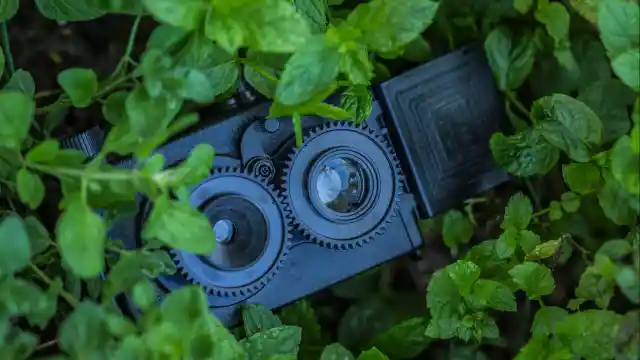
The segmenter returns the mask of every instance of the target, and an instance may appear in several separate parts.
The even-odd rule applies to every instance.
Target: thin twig
[[[58,342],[57,338],[52,340],[48,341],[38,345],[34,351],[40,351],[46,348],[57,344]]]
[[[38,277],[48,285],[50,285],[54,282],[47,275],[34,264],[30,263],[30,267]],[[77,307],[78,301],[74,296],[63,289],[60,289],[59,295],[67,301],[72,307]]]
[[[142,17],[142,16],[138,15],[133,23],[132,28],[130,32],[126,49],[124,54],[113,73],[112,76],[117,76],[124,67],[130,61],[134,61],[130,57],[134,47],[137,34]]]

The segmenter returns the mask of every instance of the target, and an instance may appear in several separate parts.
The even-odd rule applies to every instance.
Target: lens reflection
[[[347,158],[333,158],[323,163],[315,181],[317,194],[322,204],[333,211],[341,213],[347,213],[356,210],[362,203],[366,191],[365,186],[365,178],[364,171],[357,162]]]

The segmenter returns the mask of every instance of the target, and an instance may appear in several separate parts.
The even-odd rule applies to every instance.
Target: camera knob
[[[75,149],[84,153],[87,159],[93,158],[95,156],[99,153],[103,145],[105,136],[104,132],[96,125],[88,130],[65,138],[60,141],[60,147],[67,149]]]
[[[278,119],[272,118],[268,118],[270,119],[266,119],[261,122],[261,128],[263,132],[269,133],[271,134],[277,132],[280,128],[280,122]]]

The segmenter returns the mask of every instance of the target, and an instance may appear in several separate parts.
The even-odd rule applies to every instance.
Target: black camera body
[[[333,121],[316,116],[304,116],[302,120],[305,137],[301,146],[297,148],[291,118],[267,118],[270,103],[263,103],[241,111],[223,121],[205,126],[169,142],[157,150],[165,156],[168,166],[184,160],[196,144],[207,143],[214,147],[217,154],[211,176],[191,189],[190,203],[207,215],[216,233],[217,249],[207,257],[176,250],[170,251],[179,270],[176,274],[157,279],[159,293],[166,293],[190,283],[200,284],[207,292],[212,311],[227,327],[238,323],[239,305],[248,302],[276,309],[397,257],[417,250],[423,246],[417,220],[435,215],[460,204],[467,198],[507,181],[508,175],[495,167],[488,145],[491,134],[499,130],[505,118],[502,104],[490,70],[480,49],[468,47],[446,55],[389,80],[374,88],[374,103],[370,118],[361,124]],[[137,216],[119,220],[112,227],[110,236],[123,241],[128,249],[142,246],[140,234],[149,204],[140,196]],[[329,98],[328,102],[337,102],[340,98]],[[120,166],[132,166],[131,160]]]

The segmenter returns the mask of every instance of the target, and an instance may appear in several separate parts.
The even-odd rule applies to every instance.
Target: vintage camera
[[[170,164],[184,160],[195,145],[206,142],[216,148],[214,170],[209,177],[191,190],[189,201],[209,218],[218,243],[213,253],[206,257],[172,249],[171,253],[179,271],[174,275],[157,279],[158,291],[166,293],[190,283],[199,284],[207,292],[211,309],[224,324],[231,326],[237,323],[239,306],[246,302],[277,308],[330,286],[371,268],[421,248],[422,242],[418,226],[419,219],[433,216],[460,204],[467,198],[504,182],[509,176],[494,165],[488,145],[491,134],[499,129],[505,118],[503,107],[489,67],[480,48],[468,47],[446,55],[374,87],[375,100],[371,116],[362,124],[332,121],[315,116],[303,117],[304,143],[296,148],[292,121],[288,118],[267,118],[270,103],[266,102],[241,110],[224,120],[203,126],[158,148]],[[141,247],[140,232],[151,204],[140,196],[137,216],[117,221],[111,230],[111,237],[123,240],[128,248]],[[66,143],[89,151],[99,143],[91,133],[70,140]]]

